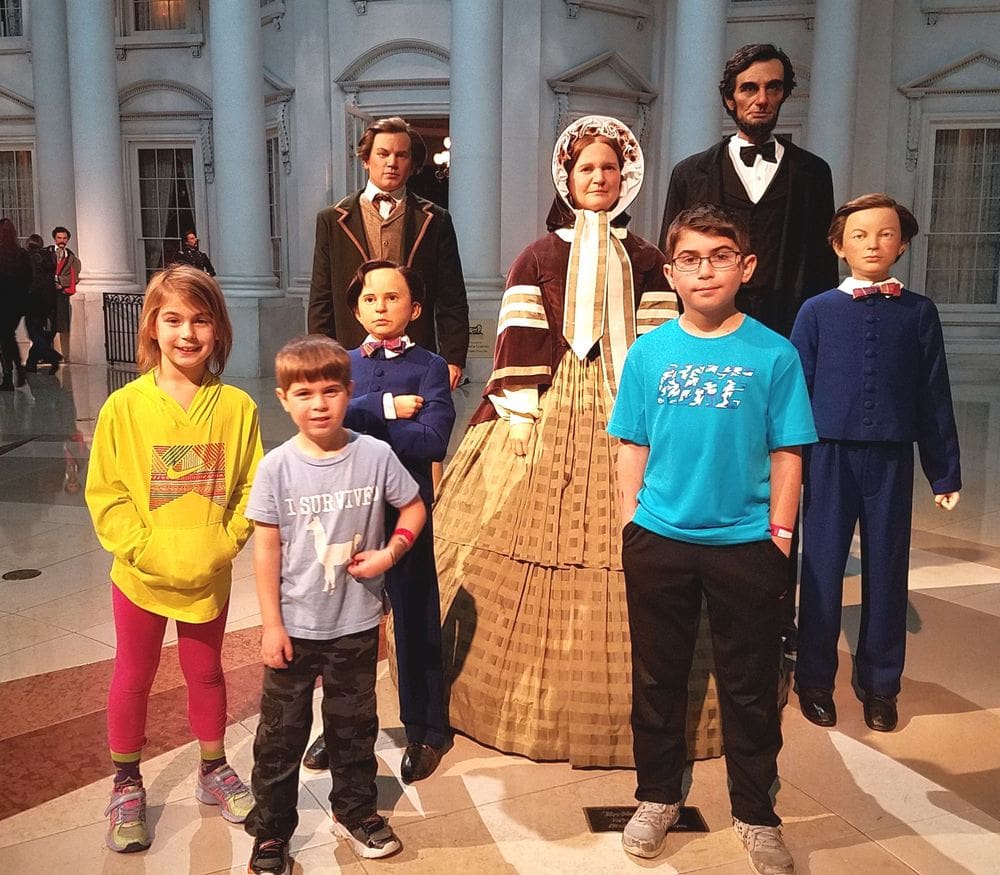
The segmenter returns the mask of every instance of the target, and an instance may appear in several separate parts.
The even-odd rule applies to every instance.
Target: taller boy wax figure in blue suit
[[[865,723],[875,731],[891,731],[898,724],[896,697],[900,690],[905,650],[909,554],[914,474],[913,443],[917,442],[922,467],[939,507],[949,511],[958,503],[961,484],[959,448],[941,325],[932,300],[902,287],[889,273],[919,228],[911,212],[884,194],[870,194],[853,199],[837,210],[829,232],[830,242],[852,271],[840,285],[804,303],[790,336],[801,357],[820,442],[806,449],[804,462],[803,549],[799,649],[795,680],[803,714],[816,725],[833,726],[837,718],[832,694],[837,669],[844,571],[856,523],[860,522],[862,578],[861,619],[856,653],[857,683],[863,691]]]
[[[427,524],[403,558],[386,575],[386,589],[392,608],[400,715],[408,741],[401,765],[401,778],[407,784],[427,777],[434,771],[451,737],[446,711],[441,639],[440,602],[433,545],[433,527],[430,510],[433,499],[432,463],[444,460],[456,415],[451,395],[448,364],[441,357],[413,343],[407,335],[408,326],[419,318],[426,293],[419,273],[390,261],[382,260],[363,263],[346,292],[346,300],[367,333],[359,348],[349,351],[354,388],[344,426],[386,441],[418,484],[427,512]],[[386,532],[395,531],[396,513],[390,511]]]
[[[796,85],[793,65],[785,53],[772,44],[751,44],[741,47],[726,63],[719,88],[724,108],[736,124],[738,133],[677,163],[671,175],[659,238],[661,245],[672,221],[681,211],[702,202],[723,206],[735,213],[750,230],[751,250],[757,255],[757,268],[750,280],[742,284],[736,298],[737,308],[787,338],[803,301],[838,284],[837,260],[825,237],[834,211],[831,169],[823,159],[793,144],[788,138],[773,135],[783,105]],[[793,653],[796,647],[795,610],[796,562],[789,563],[789,588],[785,598],[785,621],[782,633],[786,652]],[[797,538],[792,541],[793,556],[797,550]]]

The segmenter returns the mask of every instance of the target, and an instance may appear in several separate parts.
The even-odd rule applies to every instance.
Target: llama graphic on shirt
[[[362,539],[362,535],[358,533],[349,541],[329,544],[327,534],[318,516],[313,516],[306,526],[306,530],[312,535],[317,561],[323,566],[325,583],[323,591],[331,593],[335,590],[338,574],[343,577],[345,568],[355,554]]]

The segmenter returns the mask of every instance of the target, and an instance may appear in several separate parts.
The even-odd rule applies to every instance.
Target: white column
[[[76,211],[72,154],[72,128],[70,110],[70,83],[65,0],[35,0],[31,5],[32,72],[35,121],[35,176],[39,199],[40,213],[35,229],[24,229],[23,233],[39,232],[49,244],[52,227],[63,225],[76,232]]]
[[[213,139],[215,166],[214,188],[219,227],[213,230],[213,259],[218,271],[218,279],[228,298],[246,297],[255,298],[281,295],[271,268],[263,89],[263,57],[258,4],[247,2],[212,3],[209,12],[209,43],[213,97]]]
[[[661,141],[669,144],[668,163],[661,172],[666,179],[674,165],[685,157],[707,148],[721,138],[723,111],[718,88],[725,61],[725,32],[729,0],[678,0],[675,17],[673,55],[664,52],[664,79],[670,77],[672,98],[669,114],[664,113]]]
[[[336,54],[329,45],[329,11],[327,3],[302,3],[294,11],[295,47],[295,95],[293,104],[294,122],[291,145],[294,178],[298,182],[288,190],[290,279],[288,293],[307,296],[311,277],[316,214],[331,203],[333,184],[333,161],[335,155],[340,181],[344,175],[343,147],[333,149],[331,106],[331,82],[330,57]],[[350,50],[356,54],[357,46]]]
[[[450,115],[451,157],[449,191],[449,207],[456,229],[463,266],[471,299],[479,285],[497,289],[500,281],[500,227],[502,108],[502,5],[500,0],[451,0]]]
[[[810,150],[822,156],[830,165],[833,177],[835,204],[843,203],[852,193],[853,146],[856,112],[857,76],[861,14],[861,0],[816,0],[813,50],[807,123],[808,127],[807,138]]]
[[[66,5],[68,32],[74,36],[68,41],[69,69],[79,71],[70,78],[73,159],[78,220],[76,251],[84,263],[82,287],[101,289],[135,287],[134,272],[129,269],[123,162],[115,53],[113,0],[74,0]]]
[[[113,0],[73,0],[65,5],[68,40],[69,71],[75,71],[69,83],[77,223],[74,248],[83,263],[78,293],[72,300],[71,356],[74,360],[92,363],[104,362],[102,293],[135,291],[139,288],[130,265],[115,48]]]

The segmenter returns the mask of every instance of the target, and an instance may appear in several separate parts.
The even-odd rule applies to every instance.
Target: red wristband
[[[774,523],[770,523],[770,536],[785,539],[789,539],[793,538],[793,529],[788,528]]]
[[[402,537],[407,542],[408,548],[412,548],[415,541],[415,536],[413,532],[407,529],[401,528],[396,528],[392,534],[393,536],[398,535]]]

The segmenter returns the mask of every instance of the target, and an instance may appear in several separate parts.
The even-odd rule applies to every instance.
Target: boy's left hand
[[[346,569],[351,576],[358,579],[369,579],[374,578],[388,570],[394,565],[393,556],[390,550],[384,549],[362,551],[353,556]]]
[[[953,509],[959,502],[960,494],[958,491],[935,495],[935,504],[940,508],[949,511]]]
[[[448,364],[450,388],[453,392],[457,387],[462,379],[463,370],[460,366],[452,364]]]
[[[792,540],[791,538],[781,538],[772,536],[771,540],[781,551],[786,557],[790,557]]]

